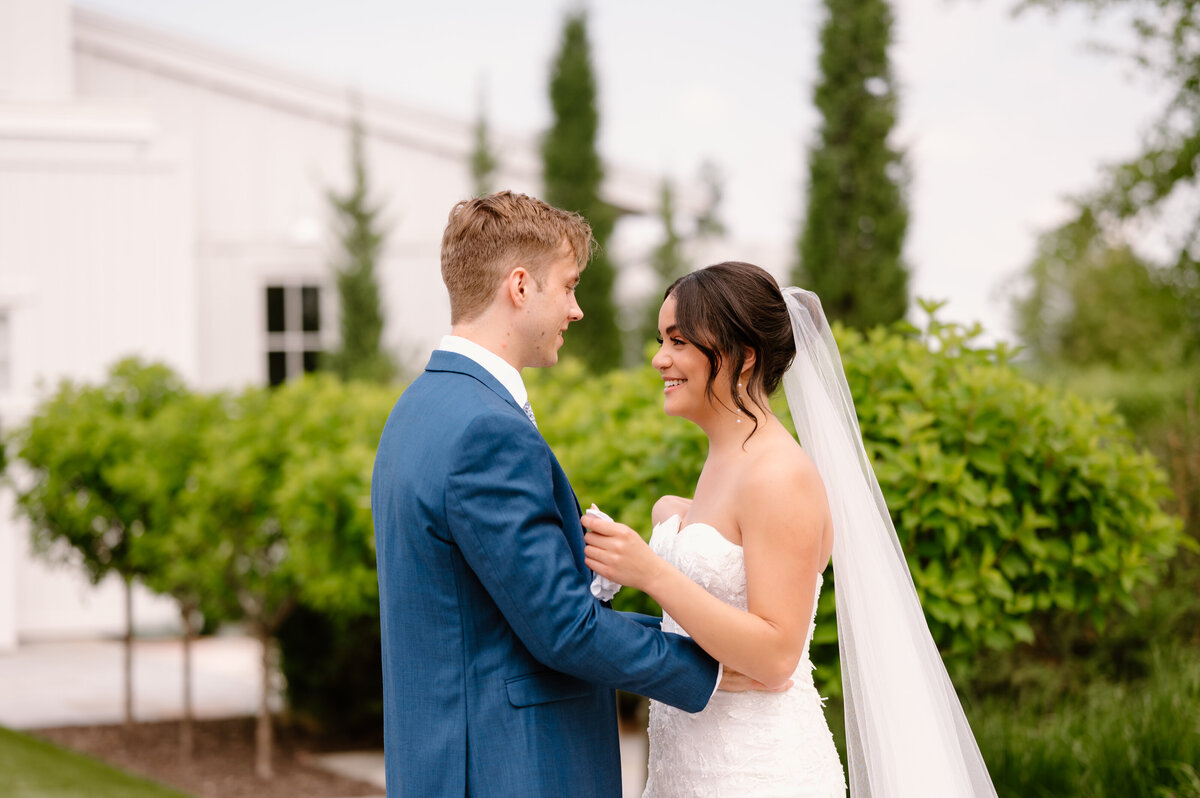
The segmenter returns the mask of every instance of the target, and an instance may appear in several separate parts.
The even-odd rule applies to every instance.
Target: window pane
[[[303,286],[301,290],[302,308],[302,332],[318,332],[320,328],[319,289],[315,286]]]
[[[266,288],[267,312],[267,332],[283,332],[286,328],[285,316],[284,287],[272,286]]]
[[[319,367],[320,351],[303,351],[303,369],[305,373],[311,373],[317,371]]]
[[[277,386],[283,384],[287,378],[287,357],[285,352],[276,351],[268,352],[268,377],[270,386]]]

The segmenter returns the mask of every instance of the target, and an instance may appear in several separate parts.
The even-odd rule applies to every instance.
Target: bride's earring
[[[740,407],[734,407],[739,417],[736,419],[736,423],[740,424],[742,421],[741,417],[742,411]],[[737,387],[739,390],[737,398],[740,399],[740,390],[742,387],[742,383],[737,383]]]

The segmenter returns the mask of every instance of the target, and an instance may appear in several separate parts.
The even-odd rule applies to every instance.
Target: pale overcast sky
[[[1081,13],[1011,15],[1012,0],[897,0],[893,63],[902,99],[896,142],[907,149],[914,179],[909,196],[912,215],[906,252],[914,271],[914,295],[950,300],[944,318],[982,322],[992,337],[1011,337],[1007,291],[1031,255],[1037,234],[1064,216],[1063,197],[1092,187],[1103,164],[1131,156],[1164,95],[1118,57],[1095,53],[1088,43],[1128,41],[1119,20],[1096,23]],[[719,164],[726,176],[724,215],[736,242],[789,259],[803,205],[806,150],[819,120],[810,100],[816,75],[821,3],[778,0],[598,0],[589,4],[589,29],[601,95],[601,150],[611,161],[689,179],[706,156]],[[536,135],[548,125],[547,80],[564,13],[578,0],[460,0],[454,3],[361,0],[78,0],[77,4],[419,106],[473,120],[481,81],[486,83],[490,123],[504,132]],[[780,275],[786,263],[762,263]]]

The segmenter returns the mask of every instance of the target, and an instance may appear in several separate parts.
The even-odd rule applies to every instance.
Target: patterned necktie
[[[537,427],[536,419],[530,403],[526,401],[523,406],[523,410],[531,422],[534,424],[535,428]]]

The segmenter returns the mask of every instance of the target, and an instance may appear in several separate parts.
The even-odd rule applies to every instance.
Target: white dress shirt
[[[438,349],[459,354],[469,358],[490,373],[512,396],[520,408],[528,402],[528,393],[518,370],[501,357],[474,342],[459,336],[447,335],[442,338]]]

